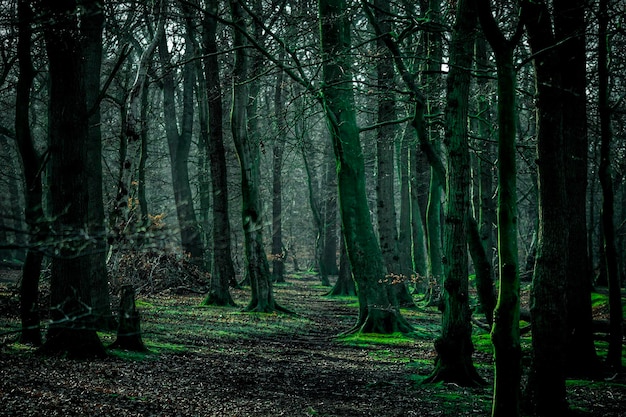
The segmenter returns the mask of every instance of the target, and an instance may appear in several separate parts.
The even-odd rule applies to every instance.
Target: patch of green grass
[[[605,360],[607,356],[608,351],[608,347],[609,345],[607,341],[601,340],[595,340],[595,345],[598,356],[603,360]],[[622,366],[626,368],[626,344],[622,344]]]
[[[340,336],[336,339],[349,346],[364,347],[375,345],[409,346],[412,346],[415,342],[415,338],[410,335],[406,335],[402,333],[385,334],[371,333],[356,333],[348,335]]]

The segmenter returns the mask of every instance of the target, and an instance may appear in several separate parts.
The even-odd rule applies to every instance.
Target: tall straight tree
[[[609,347],[607,358],[607,364],[614,369],[622,369],[623,319],[620,279],[618,269],[618,256],[616,244],[614,225],[614,197],[613,182],[610,155],[610,148],[612,139],[610,106],[609,101],[609,57],[610,45],[608,39],[609,13],[609,0],[600,0],[598,8],[599,21],[598,62],[599,88],[598,92],[601,142],[599,174],[603,197],[602,208],[602,227],[604,239],[604,253],[609,292],[610,324]]]
[[[89,232],[95,241],[93,253],[91,255],[91,269],[89,276],[91,280],[91,297],[93,312],[98,326],[107,327],[113,327],[108,284],[108,275],[106,265],[106,236],[102,176],[102,144],[100,102],[100,81],[102,57],[102,33],[104,22],[103,2],[96,0],[82,0],[78,2],[83,10],[81,21],[81,38],[84,57],[84,73],[86,100],[89,122],[89,137],[87,143],[87,166]]]
[[[401,314],[392,287],[382,282],[386,274],[384,262],[378,240],[373,229],[367,202],[363,153],[361,147],[355,109],[352,72],[351,29],[346,0],[318,0],[321,48],[323,60],[323,84],[321,94],[321,99],[334,150],[337,169],[340,214],[342,222],[347,251],[358,288],[359,306],[359,317],[353,331],[382,333],[407,332],[412,328]]]
[[[35,248],[45,234],[43,206],[43,191],[41,173],[42,159],[35,147],[30,127],[30,93],[35,74],[31,56],[33,12],[31,2],[24,0],[19,0],[18,5],[18,51],[19,75],[16,94],[15,121],[16,139],[22,163],[22,169],[25,181],[24,191],[25,197],[25,217],[30,238],[29,246],[23,266],[20,294],[20,313],[22,325],[21,342],[37,345],[41,344],[40,321],[38,310],[38,291],[43,253]]]
[[[48,0],[42,2],[42,13],[46,18],[44,30],[49,67],[49,102],[48,131],[50,142],[50,174],[52,179],[50,189],[51,213],[53,220],[52,228],[59,240],[52,263],[51,288],[51,322],[42,351],[51,354],[67,354],[71,357],[105,356],[104,349],[91,322],[91,281],[86,273],[91,270],[89,252],[92,246],[82,238],[88,227],[88,187],[80,174],[87,171],[87,143],[89,134],[83,64],[83,57],[76,1],[68,0]]]
[[[506,39],[496,23],[488,0],[478,0],[478,8],[480,20],[483,31],[495,54],[497,70],[498,88],[498,206],[497,213],[498,231],[499,289],[498,300],[494,313],[494,321],[491,336],[494,348],[495,368],[494,394],[492,412],[492,417],[515,417],[520,415],[521,352],[519,321],[520,298],[519,293],[519,273],[517,239],[517,199],[516,134],[516,73],[513,59],[515,50],[523,33],[523,24],[519,23],[511,39]]]
[[[568,408],[565,395],[564,352],[566,348],[566,305],[565,301],[568,227],[566,216],[567,211],[566,202],[564,149],[562,129],[563,108],[558,49],[553,31],[552,14],[546,1],[521,0],[522,18],[527,29],[529,42],[533,56],[536,80],[537,130],[539,221],[537,253],[530,300],[533,336],[532,340],[533,352],[528,384],[525,391],[528,407],[540,415],[564,415]]]
[[[191,34],[186,29],[185,34],[185,51],[183,68],[182,95],[182,113],[179,122],[177,115],[177,108],[175,96],[175,82],[167,40],[165,36],[160,39],[158,48],[160,60],[163,67],[163,102],[166,134],[169,148],[174,196],[181,237],[181,243],[184,253],[189,255],[192,262],[202,266],[204,255],[204,249],[193,204],[193,197],[190,184],[188,162],[192,139],[194,113],[195,63],[193,62],[196,52],[193,47],[193,42],[190,38]],[[161,24],[165,25],[165,19],[159,19]]]
[[[274,298],[268,261],[264,251],[263,232],[264,224],[263,220],[262,205],[260,198],[260,144],[250,137],[248,127],[248,107],[250,95],[248,91],[248,58],[246,50],[245,34],[246,26],[242,6],[238,0],[230,0],[230,7],[234,24],[233,42],[235,59],[233,67],[232,80],[233,85],[232,89],[231,128],[241,170],[242,216],[247,273],[251,284],[251,300],[245,310],[257,312],[270,312],[278,310],[285,311],[283,307],[277,304]]]
[[[469,206],[470,167],[468,135],[468,111],[469,105],[470,69],[472,65],[474,40],[477,22],[474,0],[460,0],[457,5],[455,22],[450,47],[449,72],[447,78],[447,94],[445,118],[445,141],[448,156],[447,179],[447,201],[445,213],[445,224],[444,253],[445,257],[442,296],[442,332],[435,342],[437,356],[433,373],[427,378],[428,382],[446,381],[466,385],[471,385],[483,383],[472,362],[474,347],[471,338],[472,327],[468,291],[468,257],[467,242]]]
[[[376,193],[378,229],[381,250],[389,279],[394,280],[401,272],[398,244],[397,218],[395,206],[394,177],[394,161],[396,128],[393,122],[396,117],[396,109],[394,91],[394,67],[391,53],[380,38],[377,43],[379,58],[376,63],[378,92],[377,99],[377,131],[376,144],[377,158]],[[406,282],[402,279],[394,286],[400,305],[405,306],[414,306],[413,300],[407,289]],[[374,15],[379,22],[390,18],[389,3],[381,0],[374,0]]]
[[[591,293],[592,287],[592,276],[587,245],[587,182],[588,160],[587,114],[586,107],[587,69],[586,32],[585,14],[588,0],[554,0],[553,7],[555,40],[558,44],[559,64],[562,86],[563,118],[563,137],[565,164],[565,181],[567,202],[568,246],[566,294],[567,314],[566,373],[574,375],[597,375],[599,362],[595,350],[592,328]]]
[[[205,304],[230,305],[234,304],[229,291],[229,284],[236,282],[231,250],[231,234],[228,207],[227,169],[223,136],[223,108],[220,70],[217,52],[217,22],[214,16],[217,16],[219,0],[212,0],[207,2],[207,11],[202,20],[203,27],[204,73],[207,91],[208,110],[209,138],[206,151],[210,159],[213,211],[213,238],[211,289],[208,296],[204,301]]]
[[[283,100],[284,78],[284,74],[281,70],[277,76],[276,81],[274,99],[274,104],[276,123],[276,138],[272,150],[272,273],[274,282],[285,282],[284,271],[285,264],[284,247],[282,239],[282,171],[284,147],[285,121],[285,106]]]

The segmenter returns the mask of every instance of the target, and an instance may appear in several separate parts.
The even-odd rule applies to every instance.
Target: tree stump
[[[117,338],[110,348],[142,352],[147,350],[141,338],[140,321],[140,317],[135,305],[135,291],[132,285],[126,285],[121,288],[121,294],[119,312],[119,324],[117,332]]]

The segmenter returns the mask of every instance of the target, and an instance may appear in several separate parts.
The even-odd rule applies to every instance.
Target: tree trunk
[[[599,362],[596,354],[591,324],[592,320],[591,299],[592,281],[587,244],[587,228],[586,219],[588,151],[586,96],[587,76],[586,72],[585,21],[585,10],[587,2],[583,0],[556,0],[554,4],[554,21],[556,41],[560,43],[558,50],[562,84],[563,116],[563,137],[565,157],[565,177],[567,204],[567,223],[569,227],[566,294],[567,314],[566,372],[571,375],[597,375]]]
[[[562,120],[562,92],[557,53],[552,28],[551,15],[546,3],[523,0],[522,5],[522,16],[528,32],[529,41],[534,58],[537,94],[536,99],[538,128],[537,133],[539,211],[539,224],[536,262],[531,293],[532,339],[533,352],[528,384],[525,393],[528,407],[535,413],[548,416],[565,414],[568,408],[565,397],[564,352],[566,348],[566,305],[565,301],[568,227],[566,219],[565,170],[563,149]]]
[[[211,291],[203,303],[207,304],[228,305],[234,304],[229,291],[229,285],[237,286],[231,251],[231,233],[229,215],[229,194],[227,184],[227,174],[226,155],[223,137],[223,109],[219,62],[217,55],[217,22],[211,13],[207,13],[203,20],[204,69],[208,100],[208,107],[209,139],[206,151],[210,160],[212,189],[213,211],[213,255],[211,285]],[[219,1],[213,0],[207,3],[208,10],[217,13]]]
[[[119,323],[116,341],[108,348],[113,349],[120,349],[139,352],[147,351],[141,337],[140,316],[136,309],[135,302],[135,291],[132,285],[126,285],[121,288],[120,304],[118,317]]]
[[[327,275],[337,275],[339,271],[337,265],[337,196],[336,171],[334,158],[330,152],[324,152],[324,157],[326,170],[323,185],[322,195],[324,196],[323,219],[324,240],[321,261],[324,265]]]
[[[245,24],[242,7],[237,0],[231,0],[230,5],[233,20],[238,27],[234,32],[233,36],[235,52],[235,60],[233,68],[233,93],[231,113],[231,127],[241,170],[242,214],[242,221],[244,232],[246,261],[252,292],[251,301],[245,310],[257,312],[285,311],[285,309],[277,304],[274,299],[269,266],[264,250],[262,206],[259,193],[260,179],[260,145],[252,141],[248,134],[248,118],[247,111],[249,96],[247,84],[248,68],[244,37],[240,30],[245,28]]]
[[[472,385],[485,383],[474,368],[472,357],[474,349],[471,337],[472,326],[469,305],[467,235],[467,224],[469,212],[469,190],[470,168],[468,138],[468,117],[470,74],[466,69],[471,67],[473,56],[472,52],[477,21],[477,17],[472,0],[460,0],[457,4],[456,20],[450,47],[450,68],[447,81],[446,129],[445,137],[448,153],[447,203],[445,217],[445,250],[444,277],[442,295],[442,335],[434,342],[437,355],[433,372],[425,381],[430,382],[445,381],[465,385]]]
[[[51,286],[51,323],[41,352],[48,354],[66,354],[70,357],[82,357],[105,356],[104,348],[95,331],[91,314],[91,280],[84,274],[91,269],[90,244],[82,239],[88,224],[88,188],[80,173],[87,170],[87,144],[89,133],[82,63],[83,56],[76,12],[77,5],[75,1],[65,0],[50,0],[42,3],[45,13],[50,19],[44,29],[49,66],[50,85],[49,100],[50,175],[52,180],[50,190],[53,228],[59,239],[52,264]]]
[[[272,278],[275,282],[284,283],[285,279],[284,275],[286,255],[285,249],[282,240],[282,173],[284,142],[283,138],[286,133],[285,124],[285,107],[282,96],[284,75],[282,71],[277,76],[275,89],[274,104],[277,130],[276,137],[272,151],[272,232]]]
[[[406,276],[402,276],[398,250],[398,241],[397,218],[395,206],[394,177],[394,161],[396,128],[394,124],[388,123],[396,118],[396,110],[394,92],[394,66],[390,51],[386,48],[383,39],[378,39],[377,44],[379,58],[377,62],[377,82],[378,86],[377,99],[377,123],[381,125],[377,130],[376,146],[377,154],[376,164],[377,169],[376,182],[378,232],[381,250],[386,269],[387,279],[394,283],[395,296],[403,307],[414,307],[415,305],[406,285]],[[374,13],[378,21],[386,19],[389,13],[389,3],[382,0],[375,0],[374,5]]]
[[[307,153],[306,144],[302,144],[301,151],[307,179],[308,198],[312,213],[315,226],[317,231],[315,243],[315,260],[318,266],[322,286],[330,286],[326,265],[323,261],[322,256],[324,252],[324,226],[322,214],[319,205],[319,200],[314,189],[314,173]]]
[[[178,220],[180,228],[182,250],[194,264],[202,265],[204,254],[204,250],[193,203],[193,199],[189,179],[188,161],[191,144],[194,114],[193,97],[195,82],[195,72],[193,59],[196,55],[189,37],[194,35],[187,30],[185,34],[185,64],[183,65],[182,112],[179,131],[177,118],[173,69],[169,67],[171,60],[166,37],[161,37],[159,44],[159,54],[163,70],[163,102],[166,134],[170,153],[172,180]]]
[[[25,0],[20,0],[18,4],[18,48],[19,74],[16,97],[15,129],[17,143],[22,163],[22,168],[25,181],[24,187],[25,201],[25,218],[28,228],[30,239],[25,261],[23,267],[20,291],[20,315],[22,327],[21,342],[36,345],[41,345],[40,320],[38,306],[38,290],[43,253],[34,248],[45,238],[47,226],[44,221],[42,179],[40,175],[40,170],[43,160],[37,152],[34,145],[30,127],[29,115],[30,105],[30,93],[35,73],[32,65],[31,50],[31,41],[33,13],[29,2]]]
[[[402,316],[395,300],[392,287],[381,282],[385,277],[385,269],[381,251],[372,226],[366,195],[364,163],[357,124],[352,86],[351,37],[346,4],[344,0],[319,0],[319,6],[321,49],[323,57],[323,86],[321,98],[335,153],[337,168],[340,212],[345,236],[347,251],[358,288],[359,306],[359,319],[353,331],[380,333],[406,332],[411,330],[411,326]]]
[[[356,296],[357,292],[351,269],[350,262],[346,251],[345,240],[342,233],[340,244],[340,262],[337,281],[329,293],[330,296]]]
[[[101,2],[93,0],[83,0],[79,2],[84,10],[81,14],[81,30],[84,58],[84,73],[86,100],[89,122],[89,135],[87,143],[87,178],[89,213],[89,234],[95,240],[93,253],[91,255],[91,269],[88,274],[91,280],[91,301],[96,325],[105,329],[115,328],[111,310],[106,262],[106,252],[107,248],[102,181],[102,150],[100,104],[98,100],[100,95],[100,78],[102,58],[102,32],[104,25],[104,15]]]
[[[599,176],[603,198],[601,216],[604,239],[604,253],[609,291],[609,301],[610,323],[609,346],[607,357],[607,364],[614,369],[620,370],[622,366],[623,322],[623,314],[621,296],[621,288],[618,265],[618,255],[616,245],[614,221],[614,194],[610,155],[610,149],[612,137],[611,126],[611,118],[609,102],[609,82],[608,63],[609,59],[608,28],[609,23],[608,8],[608,0],[600,0],[599,7],[599,37],[598,50],[599,100],[600,132],[601,136]]]

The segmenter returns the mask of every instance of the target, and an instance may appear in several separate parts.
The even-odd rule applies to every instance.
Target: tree
[[[622,310],[620,277],[618,270],[618,258],[615,235],[614,222],[614,196],[612,172],[610,158],[610,149],[612,137],[610,108],[609,103],[609,75],[608,66],[610,45],[608,39],[609,16],[608,11],[609,0],[600,0],[598,12],[598,66],[599,84],[598,99],[601,141],[599,175],[602,191],[603,200],[602,205],[602,227],[604,239],[604,253],[609,292],[610,325],[609,346],[607,357],[607,364],[614,369],[622,369],[623,314]]]
[[[395,84],[393,80],[394,68],[391,52],[387,49],[383,41],[379,38],[377,45],[379,58],[376,63],[378,93],[377,98],[377,123],[379,127],[376,130],[376,165],[377,169],[376,178],[377,213],[378,229],[381,250],[389,278],[388,279],[401,281],[395,284],[397,300],[404,306],[415,306],[412,298],[408,292],[405,281],[406,277],[402,278],[398,248],[397,218],[394,200],[394,161],[396,128],[394,122],[396,115],[396,108],[393,90]],[[377,20],[387,19],[389,14],[388,2],[377,0],[374,3],[374,13]]]
[[[206,151],[210,159],[213,209],[213,239],[211,289],[203,304],[230,305],[234,304],[229,291],[229,283],[236,283],[231,251],[231,235],[229,215],[229,194],[227,184],[227,169],[223,136],[223,109],[220,70],[217,55],[217,22],[214,16],[217,12],[218,0],[207,3],[207,12],[202,19],[203,29],[204,75],[207,91],[208,108],[209,138]]]
[[[591,294],[592,287],[590,265],[587,244],[587,175],[588,169],[587,102],[587,65],[585,8],[588,2],[584,0],[567,1],[557,0],[553,2],[554,28],[555,40],[558,44],[559,63],[561,75],[563,111],[563,134],[565,165],[565,181],[567,204],[568,233],[566,299],[567,315],[566,372],[571,375],[597,375],[599,362],[595,350],[592,327]]]
[[[538,239],[535,268],[531,291],[532,343],[533,349],[529,380],[525,393],[529,408],[541,415],[556,415],[565,414],[568,408],[565,395],[564,358],[566,339],[566,306],[565,302],[568,228],[565,214],[567,210],[566,204],[564,148],[562,130],[562,93],[558,51],[552,28],[552,15],[545,1],[533,1],[523,0],[521,15],[527,30],[534,63],[536,83],[537,132],[539,219]]]
[[[91,304],[91,280],[84,273],[90,270],[92,244],[83,238],[88,229],[88,187],[79,174],[86,171],[87,155],[87,142],[89,134],[83,66],[84,55],[80,39],[80,28],[77,16],[77,2],[70,0],[51,0],[42,2],[42,10],[47,19],[44,29],[49,66],[50,83],[48,129],[50,141],[50,174],[53,180],[50,189],[52,232],[58,241],[52,263],[51,288],[51,315],[52,319],[42,351],[49,354],[67,354],[71,357],[105,356],[105,352],[93,326]]]
[[[426,381],[431,382],[444,381],[467,385],[482,384],[483,381],[474,367],[471,357],[474,349],[471,337],[471,327],[469,303],[467,233],[467,224],[469,213],[469,171],[470,167],[468,141],[468,105],[470,81],[470,74],[468,70],[472,66],[474,39],[477,21],[477,14],[472,0],[462,0],[457,3],[456,16],[450,48],[449,71],[447,78],[446,125],[445,140],[448,156],[444,246],[445,250],[444,275],[441,307],[442,311],[442,332],[435,342],[436,355],[435,368]]]
[[[106,265],[106,236],[102,176],[102,144],[100,108],[101,92],[100,80],[102,57],[102,32],[104,25],[104,17],[102,2],[94,0],[80,0],[79,5],[83,9],[81,21],[81,38],[84,57],[84,72],[86,103],[89,121],[89,136],[87,142],[87,166],[89,232],[95,241],[93,251],[91,255],[91,270],[87,273],[91,280],[91,302],[97,325],[106,328],[112,328],[113,324],[109,294],[108,277]]]
[[[249,135],[248,118],[249,95],[247,81],[249,69],[247,55],[245,49],[245,22],[242,5],[236,0],[230,0],[230,7],[235,28],[233,36],[233,45],[235,49],[235,61],[233,66],[232,87],[231,129],[236,148],[241,170],[242,209],[241,211],[244,233],[247,270],[251,285],[252,293],[251,301],[246,308],[247,311],[261,312],[286,311],[283,307],[277,304],[274,299],[268,262],[264,252],[262,207],[259,194],[260,168],[260,147],[258,142],[255,143]]]
[[[357,323],[352,331],[381,333],[406,332],[411,331],[411,326],[401,314],[392,287],[383,283],[386,273],[381,250],[373,230],[366,197],[363,153],[361,147],[355,109],[352,82],[351,33],[346,2],[342,0],[319,0],[320,41],[323,60],[322,71],[323,84],[320,97],[330,134],[336,159],[339,196],[339,206],[347,252],[357,285],[359,301],[359,315]]]
[[[158,47],[161,63],[163,67],[163,99],[165,127],[170,155],[173,190],[181,236],[181,244],[184,253],[189,255],[192,262],[202,266],[204,255],[204,249],[199,231],[193,203],[193,198],[190,185],[188,163],[192,137],[194,114],[194,95],[196,70],[192,59],[196,55],[191,38],[193,34],[188,26],[185,31],[185,51],[183,68],[182,95],[182,113],[179,121],[177,118],[174,75],[170,66],[171,58],[165,35],[160,39]],[[160,19],[160,24],[165,25],[165,19]]]
[[[491,337],[494,348],[495,368],[494,394],[492,416],[520,416],[521,353],[519,320],[520,301],[518,249],[517,244],[517,199],[516,134],[516,74],[513,57],[515,49],[523,33],[523,25],[519,23],[511,39],[506,39],[499,28],[492,14],[490,3],[485,0],[478,0],[480,22],[484,33],[495,54],[497,70],[498,86],[498,207],[497,214],[498,234],[499,286],[498,301],[494,311],[494,321]]]
[[[272,152],[272,260],[272,268],[273,280],[277,282],[285,282],[284,274],[286,255],[282,239],[282,172],[284,145],[284,141],[282,138],[285,132],[285,114],[283,110],[284,105],[283,98],[283,90],[284,74],[281,70],[277,76],[276,81],[274,100],[277,133]]]
[[[30,127],[30,92],[35,74],[33,67],[31,55],[33,12],[29,1],[21,0],[18,3],[18,47],[19,75],[16,93],[16,101],[15,128],[17,144],[20,154],[25,185],[24,189],[26,209],[25,218],[30,238],[29,246],[24,263],[20,291],[20,313],[22,325],[21,342],[37,345],[41,344],[40,320],[38,310],[38,303],[39,281],[44,253],[35,247],[46,236],[46,227],[43,209],[43,191],[41,173],[43,159],[35,148]]]

